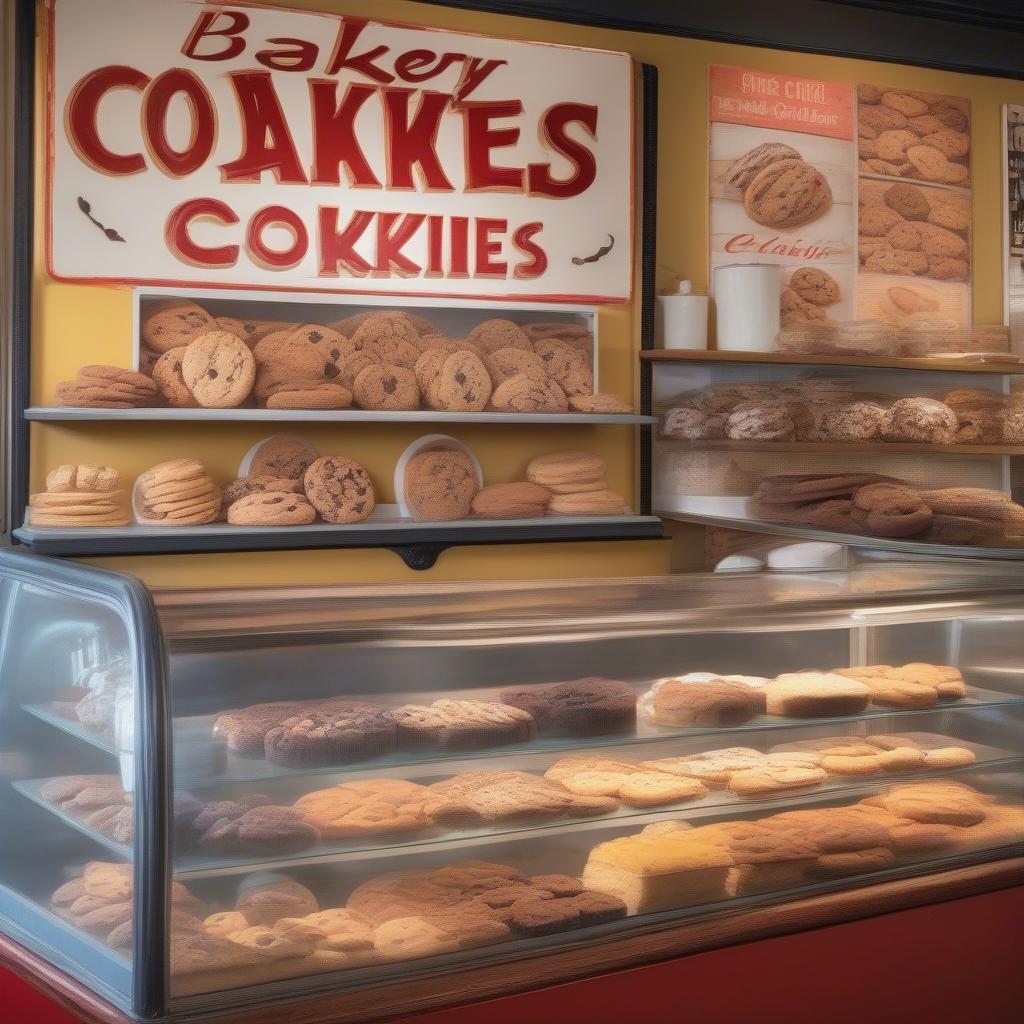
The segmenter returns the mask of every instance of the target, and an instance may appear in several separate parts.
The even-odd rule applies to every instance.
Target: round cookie
[[[251,350],[239,337],[223,331],[213,331],[200,336],[186,348],[181,364],[182,377],[186,386],[200,405],[207,408],[235,408],[248,397],[253,385],[256,369],[255,359]]]
[[[303,479],[306,496],[320,515],[326,522],[340,524],[361,522],[368,518],[375,508],[375,494],[372,482],[365,469],[353,460],[339,456],[326,456],[317,459],[306,469]]]
[[[820,440],[828,442],[870,441],[878,437],[886,412],[879,406],[865,402],[852,402],[828,409],[821,418],[817,431]]]
[[[514,348],[533,352],[533,344],[522,328],[511,321],[502,319],[492,319],[477,325],[468,332],[466,340],[485,354],[504,348]]]
[[[831,190],[825,176],[815,168],[801,160],[779,160],[757,173],[748,186],[744,195],[744,208],[748,216],[757,223],[776,228],[794,228],[812,222],[824,214],[831,207],[832,199]]]
[[[906,220],[923,220],[927,218],[930,208],[929,203],[921,189],[913,184],[899,183],[891,186],[885,191],[884,200],[886,205]]]
[[[724,177],[725,184],[743,191],[750,183],[754,176],[769,165],[783,159],[801,159],[801,154],[791,147],[781,143],[770,142],[761,144],[745,153],[730,165]]]
[[[544,381],[548,374],[544,361],[537,354],[522,349],[509,347],[494,350],[483,357],[494,388],[512,377],[522,374],[539,383]]]
[[[549,378],[559,385],[568,397],[581,394],[589,394],[593,392],[593,375],[591,370],[574,347],[557,339],[550,338],[536,341],[534,345],[535,352],[544,364]]]
[[[887,413],[881,429],[881,435],[884,440],[902,442],[919,442],[937,444],[949,444],[953,442],[958,426],[957,414],[942,402],[925,398],[912,397],[901,399],[894,403]]]
[[[564,392],[556,382],[549,380],[538,382],[523,374],[518,374],[502,382],[494,391],[491,397],[491,404],[497,411],[523,413],[563,413],[568,411],[568,401]]]
[[[931,146],[919,145],[908,148],[906,156],[908,161],[912,164],[916,176],[927,181],[944,182],[949,174],[949,161],[940,151]]]
[[[363,369],[355,379],[352,390],[356,404],[363,409],[392,411],[415,410],[420,408],[420,390],[413,370],[399,365],[372,364]]]
[[[404,474],[404,499],[415,521],[450,521],[468,518],[472,509],[472,503],[480,487],[474,464],[466,453],[456,449],[432,449],[418,452],[407,463]]]
[[[926,102],[910,94],[890,91],[882,94],[880,102],[884,106],[898,111],[906,117],[920,116],[928,112],[929,106]]]
[[[922,137],[921,144],[935,148],[948,159],[953,159],[966,157],[970,149],[970,138],[966,133],[955,131],[944,126],[939,130]]]
[[[907,127],[909,123],[908,117],[901,112],[889,107],[880,105],[876,106],[859,106],[858,111],[858,122],[861,129],[870,128],[874,130],[876,134],[868,137],[875,137],[883,131]]]
[[[864,260],[865,269],[881,273],[905,275],[921,275],[929,273],[929,259],[923,252],[893,249],[887,242],[886,247],[875,251]]]
[[[841,297],[838,282],[828,273],[818,268],[812,267],[801,267],[790,276],[789,287],[804,300],[820,306],[834,305]]]
[[[47,491],[52,493],[71,491],[110,492],[119,490],[120,484],[120,473],[115,468],[88,464],[65,464],[49,472],[45,481]]]
[[[429,396],[429,389],[448,357],[459,352],[473,352],[462,342],[445,339],[436,345],[432,345],[421,353],[413,369],[422,396]]]
[[[356,351],[361,351],[380,363],[412,370],[420,354],[419,333],[409,317],[399,311],[376,314],[366,319],[351,335]]]
[[[222,490],[222,511],[225,515],[228,508],[240,499],[252,494],[269,491],[281,493],[302,494],[302,480],[262,475],[240,477],[225,486]]]
[[[258,342],[253,350],[257,366],[253,392],[258,400],[264,401],[278,390],[293,390],[297,388],[323,382],[326,378],[325,372],[326,362],[325,349],[294,330],[275,332],[266,336]]]
[[[154,352],[162,354],[174,348],[187,345],[202,334],[217,329],[213,318],[203,307],[185,299],[166,299],[148,307],[142,321],[140,332],[143,343]]]
[[[319,454],[315,448],[301,438],[288,435],[274,435],[254,446],[243,461],[243,466],[240,470],[240,476],[259,477],[279,477],[298,480],[303,478],[308,467],[319,458]]]
[[[915,226],[908,222],[903,222],[894,226],[886,233],[885,238],[896,250],[909,251],[916,251],[921,249],[922,243],[921,234]]]
[[[161,355],[154,365],[152,372],[152,377],[159,389],[161,395],[170,407],[185,408],[197,408],[199,404],[183,379],[182,363],[187,347],[179,346]]]
[[[910,147],[919,144],[919,137],[914,133],[906,129],[890,129],[881,132],[875,142],[878,158],[897,163],[906,162],[906,150]]]
[[[859,221],[859,232],[860,236],[877,237],[885,236],[888,231],[902,221],[902,217],[896,210],[883,206],[872,206],[862,211]]]
[[[292,493],[268,491],[259,491],[241,498],[229,506],[227,517],[228,522],[234,525],[253,526],[282,526],[305,525],[312,523],[316,518],[316,511],[305,496]]]
[[[449,411],[464,412],[480,412],[486,407],[492,392],[491,379],[484,364],[478,356],[468,351],[454,353],[447,357],[430,385],[429,394],[431,407]]]
[[[969,265],[966,260],[940,256],[926,256],[928,266],[927,272],[931,277],[939,280],[966,281],[969,276]]]
[[[970,213],[967,205],[963,203],[937,200],[931,205],[925,219],[930,223],[951,231],[967,231],[970,225]]]
[[[960,235],[932,223],[918,224],[921,240],[921,248],[926,255],[931,256],[950,258],[960,258],[966,253],[967,243]]]

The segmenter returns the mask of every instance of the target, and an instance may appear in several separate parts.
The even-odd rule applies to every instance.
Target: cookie
[[[307,793],[294,804],[294,809],[326,839],[338,839],[420,832],[431,824],[426,809],[431,797],[430,788],[400,779],[354,781]]]
[[[959,232],[967,231],[970,226],[970,211],[968,206],[964,203],[949,201],[936,201],[929,208],[926,218],[928,222],[950,231]]]
[[[929,276],[938,280],[959,281],[965,281],[969,279],[970,273],[970,267],[966,260],[962,259],[936,256],[929,256],[927,259]]]
[[[967,249],[967,243],[960,235],[934,224],[924,223],[917,226],[921,236],[921,247],[926,255],[939,257],[954,258],[963,256]]]
[[[264,440],[252,449],[244,462],[246,476],[255,477],[271,477],[301,480],[309,466],[320,456],[317,450],[307,442],[300,438],[288,435],[275,435]]]
[[[386,754],[394,750],[396,739],[396,724],[388,711],[370,703],[337,699],[318,703],[313,708],[286,719],[267,732],[265,739],[265,755],[268,761],[291,768],[308,768],[346,764]]]
[[[214,318],[196,303],[181,299],[167,299],[148,305],[143,315],[140,331],[142,341],[150,350],[161,354],[177,347],[186,346],[202,334],[216,329]]]
[[[455,449],[430,449],[419,452],[408,461],[404,474],[404,498],[412,517],[417,521],[448,521],[466,519],[471,512],[473,499],[479,490],[477,472],[472,460],[465,452]]]
[[[876,104],[880,102],[883,90],[876,86],[868,84],[861,84],[856,86],[856,91],[858,104]]]
[[[858,109],[858,124],[862,127],[868,127],[874,130],[876,136],[883,131],[908,127],[909,122],[908,117],[900,111],[887,106],[870,106],[860,105]]]
[[[533,351],[533,344],[522,328],[513,322],[505,319],[491,319],[473,327],[466,336],[466,341],[478,348],[482,354],[487,355],[503,348],[520,349],[529,352]]]
[[[589,394],[593,392],[593,372],[574,347],[557,339],[543,339],[534,342],[534,351],[543,363],[548,377],[558,384],[568,397],[581,394]]]
[[[623,515],[631,511],[623,496],[606,488],[597,490],[553,495],[548,505],[548,511],[556,515],[579,516],[595,515],[600,516]]]
[[[831,207],[832,197],[828,181],[820,171],[799,159],[776,161],[754,175],[744,194],[744,208],[748,216],[757,223],[776,228],[791,228],[798,227],[818,219]]]
[[[545,363],[536,353],[522,349],[509,347],[494,350],[484,356],[484,362],[492,383],[495,388],[505,381],[518,375],[525,375],[531,380],[541,384],[546,380],[548,373]]]
[[[727,417],[723,415],[708,415],[700,410],[684,407],[668,409],[663,417],[661,431],[663,437],[684,440],[718,439],[726,436]]]
[[[887,243],[886,248],[874,252],[864,260],[863,264],[866,270],[882,273],[905,275],[921,275],[929,272],[929,258],[922,252],[916,251],[896,250]]]
[[[802,267],[793,272],[789,281],[789,287],[805,300],[820,306],[832,305],[839,301],[841,297],[840,289],[838,283],[830,274],[818,268],[810,267]]]
[[[887,206],[906,220],[915,221],[926,219],[930,209],[929,203],[921,189],[913,185],[902,183],[891,185],[885,192],[884,201]]]
[[[528,713],[499,703],[484,701],[439,699],[428,705],[407,704],[393,710],[392,714],[397,726],[398,743],[401,748],[420,750],[448,750],[469,749],[526,742],[536,735],[535,724]]]
[[[253,705],[245,708],[223,712],[214,718],[213,735],[225,741],[230,752],[238,756],[248,758],[262,758],[265,752],[264,741],[267,732],[300,711],[303,706],[299,701],[283,701]]]
[[[438,344],[428,348],[422,352],[413,368],[420,391],[423,396],[428,396],[430,387],[449,356],[461,352],[472,353],[472,349],[465,347],[463,343],[444,339]]]
[[[874,140],[878,158],[896,163],[902,163],[906,161],[906,151],[909,147],[918,145],[920,141],[919,137],[913,132],[906,129],[891,129],[880,132],[877,140]]]
[[[887,91],[882,94],[880,101],[882,105],[897,111],[908,118],[922,115],[928,112],[929,105],[925,102],[910,94],[891,91]]]
[[[307,388],[277,391],[266,400],[266,407],[272,409],[306,409],[337,410],[349,408],[352,404],[353,394],[349,389],[339,384],[326,383]]]
[[[765,690],[766,709],[769,714],[798,717],[840,716],[858,714],[868,707],[870,692],[864,684],[835,674],[816,672],[785,673],[770,681]]]
[[[227,521],[233,525],[248,526],[284,526],[307,525],[315,521],[316,511],[307,499],[301,494],[269,491],[258,491],[241,498],[230,505],[227,511]]]
[[[945,182],[949,172],[949,161],[939,150],[930,146],[919,145],[908,148],[906,155],[913,168],[915,177],[934,182]]]
[[[649,705],[650,719],[657,724],[681,727],[701,726],[720,727],[742,724],[765,712],[765,698],[763,689],[736,682],[716,678],[706,682],[691,682],[680,679],[668,679],[658,686]]]
[[[245,343],[235,335],[220,331],[214,331],[201,335],[187,346],[181,362],[181,375],[186,386],[200,406],[208,408],[237,408],[248,396],[255,380],[256,362],[253,353]]]
[[[314,329],[308,325],[304,328],[288,330],[268,334],[260,340],[252,350],[256,363],[256,370],[253,393],[258,400],[264,401],[279,390],[294,390],[311,387],[329,380],[326,374],[328,359],[325,347],[310,337],[319,335],[328,328]]]
[[[432,381],[429,393],[432,407],[447,411],[464,412],[478,412],[484,409],[491,397],[492,383],[487,368],[478,356],[467,350],[448,355]]]
[[[364,409],[387,411],[405,411],[418,409],[420,405],[420,392],[413,370],[397,365],[387,365],[374,363],[362,370],[354,380],[352,391],[356,404]]]
[[[481,518],[504,519],[539,518],[544,515],[552,495],[550,491],[539,485],[527,482],[490,485],[483,488],[473,497],[471,505],[473,513]]]
[[[953,130],[945,126],[934,132],[921,137],[921,145],[929,146],[937,150],[950,160],[967,156],[970,149],[970,138],[966,133]]]
[[[320,912],[319,904],[315,896],[308,888],[289,878],[269,875],[265,882],[258,876],[252,876],[251,884],[245,884],[236,901],[234,912],[242,915],[249,926],[271,926],[284,917],[302,917]],[[209,918],[204,924],[209,928]]]
[[[783,763],[766,757],[763,764],[735,772],[730,777],[728,787],[732,792],[742,796],[763,795],[817,785],[826,780],[827,774],[823,767]]]
[[[604,485],[607,469],[606,461],[601,456],[588,452],[571,450],[546,454],[532,459],[527,466],[526,474],[529,481],[558,493],[601,489]]]
[[[883,237],[895,226],[901,223],[902,217],[897,211],[886,206],[873,206],[862,212],[859,222],[859,232],[861,236],[876,237]]]
[[[46,477],[46,488],[48,492],[55,493],[70,491],[110,492],[117,491],[120,487],[120,473],[111,467],[88,464],[65,464],[51,471]]]
[[[801,159],[801,155],[793,148],[784,144],[768,142],[760,145],[748,151],[732,163],[727,170],[723,179],[725,184],[741,191],[745,190],[757,173],[769,165],[784,159]]]
[[[540,734],[576,737],[602,735],[632,731],[635,725],[636,711],[636,693],[633,688],[622,682],[598,677],[591,677],[568,682],[506,688],[498,694],[501,701],[528,712],[534,719]]]
[[[568,411],[568,399],[561,387],[554,381],[546,379],[540,383],[524,374],[518,374],[505,380],[496,387],[491,397],[491,404],[498,412],[521,413],[563,413]]]
[[[885,240],[897,250],[916,251],[922,249],[922,241],[921,234],[914,225],[908,222],[904,222],[896,225],[885,234]]]
[[[161,355],[154,365],[151,376],[159,389],[162,398],[170,407],[187,408],[199,407],[199,403],[192,394],[184,379],[182,365],[187,346],[179,346]]]
[[[415,326],[408,316],[399,312],[388,312],[371,315],[352,332],[352,340],[356,350],[361,351],[379,363],[412,371],[420,355],[419,339],[420,335]]]
[[[604,393],[575,395],[569,398],[569,406],[572,411],[586,413],[609,414],[628,414],[633,412],[633,404],[615,395]]]
[[[361,522],[367,519],[375,508],[375,494],[373,484],[365,469],[353,460],[339,456],[325,456],[317,459],[306,469],[303,478],[306,496],[320,516],[328,523],[345,524]]]

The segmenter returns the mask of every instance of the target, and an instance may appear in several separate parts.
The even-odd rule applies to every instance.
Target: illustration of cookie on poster
[[[709,70],[710,170],[710,268],[740,263],[773,263],[782,265],[781,320],[784,327],[854,319],[856,275],[856,169],[853,86],[714,64]]]
[[[970,183],[971,125],[969,100],[961,98],[863,83],[857,87],[859,198],[860,205],[858,246],[860,266],[857,311],[858,318],[884,319],[901,328],[922,321],[964,328],[971,324],[971,202]]]

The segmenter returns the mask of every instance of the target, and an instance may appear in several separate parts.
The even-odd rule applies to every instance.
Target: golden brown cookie
[[[969,279],[970,273],[970,267],[966,260],[941,256],[927,256],[928,267],[927,273],[932,277],[938,280],[959,281],[965,281]]]
[[[728,185],[743,191],[760,171],[771,164],[784,159],[801,159],[801,154],[791,147],[778,142],[767,142],[749,150],[731,164],[725,174],[724,182]]]
[[[884,192],[884,203],[906,220],[916,221],[926,219],[930,208],[929,203],[920,187],[905,183],[899,183],[891,186]]]
[[[283,493],[302,494],[302,480],[261,475],[240,477],[225,486],[222,490],[222,518],[226,518],[227,509],[240,499],[252,494],[269,491]]]
[[[841,297],[839,285],[835,278],[820,268],[810,267],[802,267],[793,272],[789,281],[789,287],[799,296],[806,301],[819,306],[825,306],[834,304],[839,301]]]
[[[755,175],[744,193],[744,208],[750,218],[758,223],[777,228],[791,228],[801,226],[819,218],[831,207],[832,195],[827,179],[820,171],[803,161],[794,159],[778,161],[769,165]]]
[[[607,469],[605,461],[601,456],[584,451],[568,450],[535,457],[527,466],[527,479],[556,493],[568,493],[581,490],[598,490],[604,487]]]
[[[861,213],[859,224],[859,232],[861,236],[876,237],[882,237],[893,227],[900,223],[903,218],[897,211],[886,206],[872,206]]]
[[[509,378],[519,375],[524,375],[540,384],[545,381],[548,372],[544,362],[537,354],[522,349],[509,347],[494,350],[484,356],[484,362],[495,388]]]
[[[181,364],[181,372],[184,383],[199,405],[208,408],[231,408],[239,406],[249,395],[255,379],[256,363],[253,353],[244,341],[232,334],[221,331],[212,331],[199,336],[186,347]]]
[[[401,411],[414,410],[420,408],[420,393],[414,370],[398,365],[385,365],[374,363],[362,370],[355,379],[352,390],[356,404],[366,410]]]
[[[414,367],[420,354],[419,339],[420,335],[415,325],[406,314],[398,312],[384,312],[368,317],[351,335],[356,350],[363,352],[381,364],[400,367],[410,370]]]
[[[568,411],[568,400],[560,386],[553,380],[538,382],[523,374],[518,374],[503,381],[494,391],[491,398],[491,404],[497,411],[520,413],[562,413]]]
[[[470,351],[453,353],[447,357],[431,383],[429,393],[431,406],[442,410],[462,412],[478,412],[484,409],[491,397],[492,383],[486,367],[481,359]]]
[[[366,470],[353,460],[339,456],[320,457],[307,468],[303,477],[306,496],[320,515],[326,522],[338,524],[356,523],[366,520],[375,509],[375,494],[372,482]]]
[[[258,400],[264,401],[278,390],[294,390],[324,382],[327,378],[325,373],[327,358],[324,346],[308,339],[308,329],[277,331],[267,335],[256,344],[253,350],[257,366],[253,393]]]
[[[115,468],[88,464],[67,464],[58,467],[46,475],[46,491],[53,492],[77,491],[106,492],[117,491],[120,486],[120,474]]]
[[[551,492],[537,484],[526,482],[518,482],[492,485],[483,488],[472,498],[472,510],[478,517],[495,519],[536,518],[543,516],[551,497]]]
[[[187,345],[202,334],[215,329],[214,318],[202,307],[187,299],[165,299],[148,306],[141,323],[141,337],[144,344],[153,351],[161,354],[173,348]]]
[[[339,384],[325,383],[308,388],[293,390],[281,390],[276,392],[267,399],[265,407],[273,409],[308,409],[337,410],[349,408],[352,403],[353,395],[349,389]]]
[[[622,496],[608,489],[553,495],[548,506],[549,511],[555,514],[574,516],[597,515],[622,515],[628,512],[629,508]]]
[[[960,232],[967,231],[970,225],[970,210],[966,203],[938,200],[933,202],[928,211],[926,218],[928,222],[948,230]]]
[[[502,319],[492,319],[477,325],[468,332],[466,340],[479,349],[481,353],[488,354],[503,348],[514,348],[532,352],[534,346],[523,329],[511,321]]]
[[[316,511],[305,496],[291,493],[268,491],[257,491],[237,500],[228,508],[227,521],[233,525],[250,526],[283,526],[308,525],[316,520]]]
[[[952,258],[962,257],[967,252],[967,243],[960,235],[932,223],[924,223],[917,226],[921,237],[921,246],[924,253],[929,256]]]
[[[473,499],[479,490],[479,483],[474,463],[464,451],[453,449],[429,449],[416,454],[406,464],[404,478],[404,499],[413,518],[418,521],[449,521],[467,518],[471,512]]]
[[[557,339],[541,339],[534,343],[534,351],[544,364],[548,377],[558,384],[567,397],[593,393],[593,374],[591,369],[573,346]]]
[[[151,375],[158,387],[163,400],[171,407],[186,408],[199,407],[199,403],[192,394],[183,378],[182,363],[188,346],[179,346],[161,355],[154,365]]]
[[[880,101],[882,105],[897,111],[908,118],[922,115],[928,112],[929,106],[926,102],[910,94],[893,91],[887,91],[882,94]]]
[[[474,351],[466,346],[464,342],[442,339],[435,345],[431,345],[423,351],[417,360],[413,369],[422,396],[428,396],[430,387],[449,356],[461,352],[471,353]]]
[[[302,479],[307,469],[319,456],[318,450],[301,438],[289,435],[274,435],[261,442],[251,450],[247,463],[246,475],[252,477],[280,477],[297,480]]]

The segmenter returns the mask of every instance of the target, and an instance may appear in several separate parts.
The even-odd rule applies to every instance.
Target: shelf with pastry
[[[1010,353],[985,353],[943,356],[894,357],[850,354],[841,355],[807,354],[784,352],[755,352],[727,350],[666,349],[643,350],[639,354],[640,361],[658,364],[756,364],[790,366],[825,366],[930,371],[961,374],[978,374],[1012,376],[1024,374],[1024,365],[1020,356]]]
[[[907,454],[965,456],[997,456],[1004,457],[1024,455],[1024,445],[990,444],[933,444],[914,442],[856,441],[820,441],[737,439],[723,438],[703,440],[686,440],[666,437],[658,442],[658,452],[671,451],[762,451],[766,453],[850,454]]]
[[[641,826],[670,812],[691,817],[736,810],[746,813],[807,795],[831,798],[861,795],[879,783],[908,784],[924,778],[954,778],[964,771],[995,771],[1021,761],[1009,751],[934,733],[903,732],[799,739],[775,744],[762,753],[752,748],[717,749],[639,761],[634,752],[602,751],[554,760],[543,775],[508,768],[439,774],[437,766],[412,780],[389,777],[358,781],[339,771],[335,783],[315,789],[287,782],[262,793],[193,787],[176,795],[174,803],[175,876],[182,879],[309,865],[458,850],[502,837],[520,842],[542,837],[551,828],[581,832],[626,820]],[[116,775],[60,777],[13,782],[16,791],[125,860],[131,858],[134,807]]]

